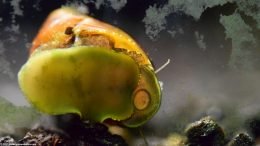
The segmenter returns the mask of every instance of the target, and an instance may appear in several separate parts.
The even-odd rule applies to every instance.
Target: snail
[[[154,116],[160,107],[161,99],[161,90],[153,67],[149,59],[145,53],[135,41],[127,34],[118,28],[85,15],[79,13],[69,8],[61,8],[54,11],[49,15],[33,41],[28,60],[21,68],[18,74],[18,82],[21,90],[29,102],[37,109],[42,112],[52,115],[57,115],[71,113],[79,115],[84,120],[86,119],[101,122],[110,119],[117,121],[128,127],[137,127],[145,123]]]

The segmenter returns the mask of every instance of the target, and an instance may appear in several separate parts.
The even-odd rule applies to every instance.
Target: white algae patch
[[[75,8],[76,10],[83,14],[88,14],[89,12],[89,10],[87,6],[85,6],[87,5],[82,2],[78,1],[74,1],[72,2],[68,2],[64,5],[67,7]]]
[[[10,62],[6,60],[4,53],[5,53],[4,43],[0,41],[0,73],[6,75],[12,79],[13,79],[15,75],[14,74],[11,70],[11,66]]]
[[[197,41],[197,44],[199,47],[200,48],[204,51],[206,50],[206,43],[204,41],[204,36],[197,31],[196,30],[194,34]]]
[[[181,12],[193,17],[196,20],[198,20],[205,9],[213,7],[219,5],[223,5],[229,2],[233,2],[233,0],[184,0],[186,1],[178,0],[169,0],[167,4],[160,6],[154,5],[149,7],[146,11],[146,15],[143,20],[145,24],[146,33],[152,40],[156,40],[159,36],[158,36],[161,31],[166,29],[167,22],[166,17],[173,13],[176,13]]]
[[[232,40],[232,50],[229,63],[230,67],[234,69],[243,69],[248,70],[248,69],[252,70],[254,67],[254,63],[255,59],[252,55],[253,52],[255,48],[256,41],[252,33],[252,28],[244,22],[244,21],[238,13],[234,13],[234,14],[227,16],[223,16],[223,14],[220,18],[220,23],[224,26],[226,35],[226,38],[228,38]]]
[[[127,1],[128,0],[109,0],[110,3],[112,8],[118,12],[119,11],[126,5]]]
[[[65,6],[73,7],[77,9],[81,12],[83,9],[83,13],[88,13],[88,9],[87,4],[92,3],[90,4],[94,4],[96,9],[100,9],[101,5],[106,6],[113,8],[116,12],[118,12],[127,4],[127,0],[99,0],[93,1],[95,0],[91,0],[75,1],[77,0],[71,2],[67,2]]]
[[[179,0],[169,0],[168,3],[168,5],[174,8],[174,11],[181,11],[188,15],[192,16],[194,19],[198,20],[205,9],[213,7],[218,5],[222,5],[228,3],[226,2],[231,2],[234,0],[187,0],[183,1]]]
[[[143,21],[145,23],[146,33],[149,37],[150,39],[155,40],[159,37],[158,35],[161,31],[166,29],[166,22],[167,24],[166,18],[171,12],[171,10],[166,6],[161,8],[159,7],[158,9],[157,5],[153,5],[155,6],[150,6],[146,11],[146,15]]]
[[[20,29],[18,28],[20,28],[19,24],[13,24],[10,26],[8,26],[4,28],[4,31],[9,32],[16,33],[14,34],[19,34],[20,33]]]
[[[238,9],[248,16],[251,16],[257,23],[257,28],[260,29],[260,0],[239,0],[237,1]]]
[[[177,32],[178,31],[173,30],[169,30],[167,31],[171,36],[173,38],[176,36]]]
[[[126,5],[127,1],[128,0],[96,0],[96,2],[94,2],[90,0],[89,1],[94,3],[97,9],[99,9],[101,5],[106,5],[111,7],[116,11],[118,12],[119,11]]]
[[[16,15],[23,16],[23,11],[20,6],[20,2],[23,0],[12,0],[10,3],[13,8],[13,14]]]
[[[201,15],[207,8],[211,8],[215,6],[222,5],[229,3],[236,3],[238,8],[236,10],[233,14],[229,16],[225,16],[221,15],[219,22],[223,25],[225,29],[226,39],[231,39],[232,43],[232,51],[230,57],[229,66],[233,69],[237,69],[252,70],[255,66],[259,59],[255,53],[260,44],[257,41],[252,32],[253,31],[252,26],[247,24],[243,18],[241,17],[241,13],[252,18],[256,23],[257,29],[260,29],[260,0],[247,0],[249,1],[240,0],[236,1],[232,0],[196,0],[198,1],[190,0],[185,1],[175,0],[169,0],[166,4],[158,6],[159,5],[153,5],[149,7],[146,11],[146,15],[143,19],[145,26],[145,31],[148,36],[151,40],[157,40],[160,36],[160,32],[165,31],[169,33],[173,38],[176,37],[176,34],[183,34],[175,28],[167,23],[167,17],[171,14],[180,12],[193,17],[194,20],[199,20]],[[196,39],[196,43],[202,51],[205,51],[207,46],[204,40],[204,36],[195,31],[194,35]],[[181,27],[178,29],[182,29]],[[171,28],[173,29],[166,29]]]
[[[10,66],[10,62],[7,61],[3,55],[0,55],[0,73],[6,75],[12,79],[13,79],[15,75],[14,74],[11,70]]]

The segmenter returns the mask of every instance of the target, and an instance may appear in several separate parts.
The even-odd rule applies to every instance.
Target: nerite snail
[[[22,67],[18,75],[19,84],[21,89],[31,104],[42,112],[55,115],[70,113],[75,113],[81,116],[81,118],[101,122],[107,119],[116,120],[129,127],[136,127],[142,125],[154,115],[160,107],[161,95],[161,91],[154,70],[148,57],[133,39],[120,29],[87,16],[78,13],[68,8],[61,8],[51,13],[43,25],[33,42],[28,61]]]

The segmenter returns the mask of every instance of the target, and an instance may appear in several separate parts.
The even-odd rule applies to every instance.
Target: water
[[[258,113],[260,100],[259,96],[260,92],[258,88],[260,85],[260,55],[259,51],[260,45],[260,20],[259,16],[260,7],[256,0],[245,1],[241,0],[237,1],[230,0],[204,1],[203,0],[194,2],[190,1],[173,0],[157,2],[155,1],[130,1],[122,0],[119,2],[111,0],[94,2],[89,0],[80,1],[52,2],[39,0],[35,1],[16,0],[0,1],[0,95],[17,106],[30,106],[27,102],[18,87],[16,75],[20,68],[26,61],[28,57],[28,49],[30,48],[32,40],[46,17],[51,11],[62,6],[69,6],[74,7],[96,18],[116,26],[122,29],[128,33],[142,46],[154,64],[155,68],[159,68],[167,59],[171,59],[171,63],[165,68],[157,74],[159,80],[163,82],[163,95],[161,108],[154,118],[147,123],[144,127],[144,134],[156,141],[173,133],[183,131],[187,123],[197,120],[206,115],[210,115],[216,118],[230,133],[240,130],[244,121],[248,118]],[[235,119],[236,123],[234,127],[231,124]]]

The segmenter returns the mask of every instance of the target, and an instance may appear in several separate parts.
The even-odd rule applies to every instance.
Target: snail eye
[[[135,93],[134,98],[134,104],[135,108],[139,110],[143,110],[149,106],[150,102],[150,95],[146,90],[142,89],[140,90],[139,90]]]

